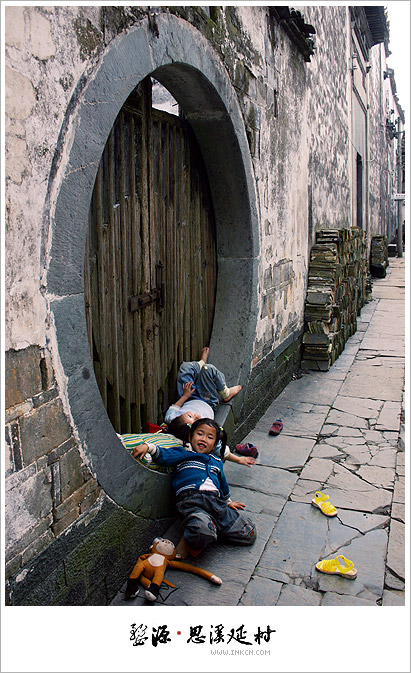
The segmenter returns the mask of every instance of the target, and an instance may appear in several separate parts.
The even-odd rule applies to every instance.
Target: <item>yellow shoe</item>
[[[319,491],[317,491],[314,498],[312,499],[311,504],[315,507],[319,508],[323,514],[329,517],[333,517],[337,515],[337,509],[329,502],[329,496],[324,494]]]
[[[346,559],[343,555],[338,555],[335,559],[323,560],[319,561],[315,566],[318,571],[328,574],[340,575],[349,579],[355,579],[357,575],[357,571],[354,567],[354,563],[350,560]]]

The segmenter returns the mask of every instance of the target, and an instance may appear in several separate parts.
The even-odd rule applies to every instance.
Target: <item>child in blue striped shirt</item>
[[[223,452],[226,444],[226,434],[213,419],[198,419],[191,427],[189,436],[190,444],[186,447],[165,448],[147,443],[135,448],[135,452],[138,457],[143,457],[148,451],[157,464],[176,467],[172,477],[172,486],[176,494],[177,508],[183,520],[185,545],[192,556],[196,556],[210,544],[220,537],[237,544],[250,545],[254,543],[256,538],[256,525],[240,511],[245,508],[244,503],[230,500],[229,487],[223,469],[223,461],[212,453],[220,440]]]

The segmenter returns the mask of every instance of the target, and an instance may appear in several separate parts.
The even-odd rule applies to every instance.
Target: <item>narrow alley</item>
[[[405,478],[404,425],[405,321],[405,259],[392,258],[385,279],[373,279],[372,301],[365,305],[358,319],[357,331],[348,341],[342,354],[328,372],[306,371],[283,390],[244,440],[255,444],[259,451],[256,467],[247,468],[232,463],[224,464],[232,498],[243,502],[257,523],[258,537],[254,547],[241,549],[219,544],[191,563],[211,571],[223,579],[222,586],[214,586],[193,575],[170,570],[167,577],[178,589],[162,588],[156,605],[296,606],[303,605],[404,605],[405,552],[404,547]],[[358,572],[355,581],[317,573],[316,561],[341,554],[352,560]],[[324,491],[339,511],[335,518],[327,518],[310,504],[316,490]],[[124,601],[125,584],[110,605],[149,605],[142,592],[132,601]],[[280,435],[274,437],[267,435],[271,424],[280,416],[285,426]],[[176,524],[163,534],[177,543],[182,531]]]

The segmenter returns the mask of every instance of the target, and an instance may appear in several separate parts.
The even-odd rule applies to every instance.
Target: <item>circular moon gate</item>
[[[49,193],[55,196],[51,204],[51,246],[47,279],[47,294],[51,320],[55,327],[57,345],[69,410],[85,457],[106,493],[118,504],[143,516],[158,517],[166,513],[169,503],[169,477],[143,468],[123,449],[105,409],[93,371],[88,339],[84,297],[84,260],[90,204],[99,164],[111,130],[120,111],[129,95],[149,74],[167,88],[183,108],[201,150],[208,177],[215,218],[217,266],[218,272],[213,327],[210,344],[214,363],[226,373],[230,382],[246,383],[250,370],[257,315],[257,278],[259,255],[257,200],[251,159],[243,120],[234,88],[219,58],[202,34],[186,22],[164,13],[156,18],[160,36],[153,35],[146,24],[136,27],[112,42],[84,91],[72,121],[69,105],[65,146],[60,151],[60,157],[68,155],[67,164],[50,180]]]

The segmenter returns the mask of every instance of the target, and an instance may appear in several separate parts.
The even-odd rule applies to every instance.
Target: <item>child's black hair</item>
[[[227,433],[215,420],[207,418],[201,418],[194,422],[189,430],[189,439],[191,440],[193,434],[196,429],[201,426],[204,425],[214,428],[216,431],[216,447],[219,441],[221,441],[220,454],[221,459],[223,459],[227,442]]]
[[[190,424],[184,422],[181,415],[176,417],[168,424],[168,428],[164,431],[173,435],[182,441],[184,445],[188,444],[189,440]]]

